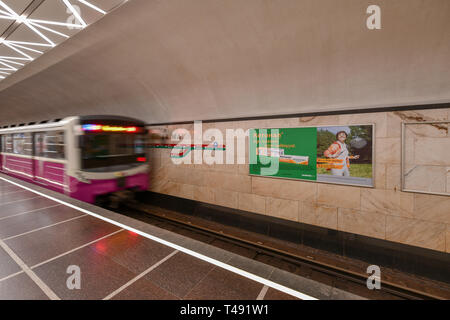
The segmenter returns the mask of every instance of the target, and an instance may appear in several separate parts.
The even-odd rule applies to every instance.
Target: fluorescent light
[[[92,4],[84,0],[78,0],[78,2],[80,2],[103,14],[104,14],[105,16],[106,12]]]
[[[15,52],[18,56],[0,56],[0,70],[5,71],[14,72],[18,70],[11,64],[23,66],[25,64],[17,62],[17,60],[29,62],[35,59],[26,52],[33,52],[40,55],[46,52],[38,50],[32,47],[34,46],[51,48],[57,45],[47,34],[50,33],[69,39],[69,35],[49,27],[54,26],[72,28],[80,30],[84,29],[87,25],[82,16],[75,8],[73,4],[75,1],[86,6],[86,11],[90,9],[106,15],[106,11],[86,0],[51,0],[54,1],[59,1],[67,7],[69,15],[71,13],[76,20],[75,24],[62,21],[55,21],[36,18],[32,19],[25,15],[21,15],[9,7],[4,1],[0,0],[0,19],[10,20],[14,20],[18,23],[29,29],[41,38],[43,42],[12,41],[0,37],[0,46],[5,45]],[[9,73],[3,73],[1,80],[11,74]],[[122,3],[127,2],[123,0]]]

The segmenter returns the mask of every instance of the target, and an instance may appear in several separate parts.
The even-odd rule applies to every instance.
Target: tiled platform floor
[[[247,299],[291,299],[295,297],[274,289],[252,280],[122,228],[3,180],[0,181],[0,299]],[[67,282],[72,273],[68,273],[69,266],[77,266],[81,272],[81,289],[68,289]],[[231,254],[224,260],[239,259]],[[36,187],[41,193],[45,189]],[[33,188],[31,184],[23,185]]]

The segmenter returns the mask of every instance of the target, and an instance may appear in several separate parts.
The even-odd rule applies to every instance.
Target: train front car
[[[75,126],[75,144],[78,144],[73,157],[69,156],[74,162],[72,168],[68,174],[70,182],[70,196],[83,201],[100,204],[116,204],[125,198],[131,197],[138,191],[148,190],[148,166],[145,145],[147,132],[143,122],[134,119],[122,117],[90,116],[80,116],[79,125]]]

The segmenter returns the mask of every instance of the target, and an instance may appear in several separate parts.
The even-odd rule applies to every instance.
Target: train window
[[[64,131],[50,131],[42,133],[42,137],[41,148],[43,157],[49,158],[60,159],[64,159],[65,155],[64,146],[65,146],[64,139]],[[35,140],[36,142],[36,137]]]
[[[44,157],[44,142],[43,144],[44,138],[44,133],[40,132],[41,133],[35,133],[34,136],[34,149],[35,149],[34,153],[36,157]]]
[[[25,155],[32,155],[33,153],[33,147],[32,134],[30,133],[25,133],[24,135],[23,150]]]
[[[5,141],[4,146],[4,152],[7,153],[12,153],[13,151],[12,135],[5,135],[4,137]]]
[[[12,150],[14,154],[25,155],[32,155],[32,145],[31,134],[29,133],[15,133],[17,134],[13,134],[13,146]]]
[[[113,166],[123,166],[125,165],[132,166],[140,164],[137,159],[140,157],[145,157],[145,136],[139,134],[117,133],[100,134],[96,133],[89,133],[82,136],[81,140],[82,150],[82,169],[93,169],[107,171]]]

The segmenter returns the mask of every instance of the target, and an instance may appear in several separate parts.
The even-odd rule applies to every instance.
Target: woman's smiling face
[[[347,137],[346,133],[342,132],[338,135],[338,140],[343,143],[344,143]]]

